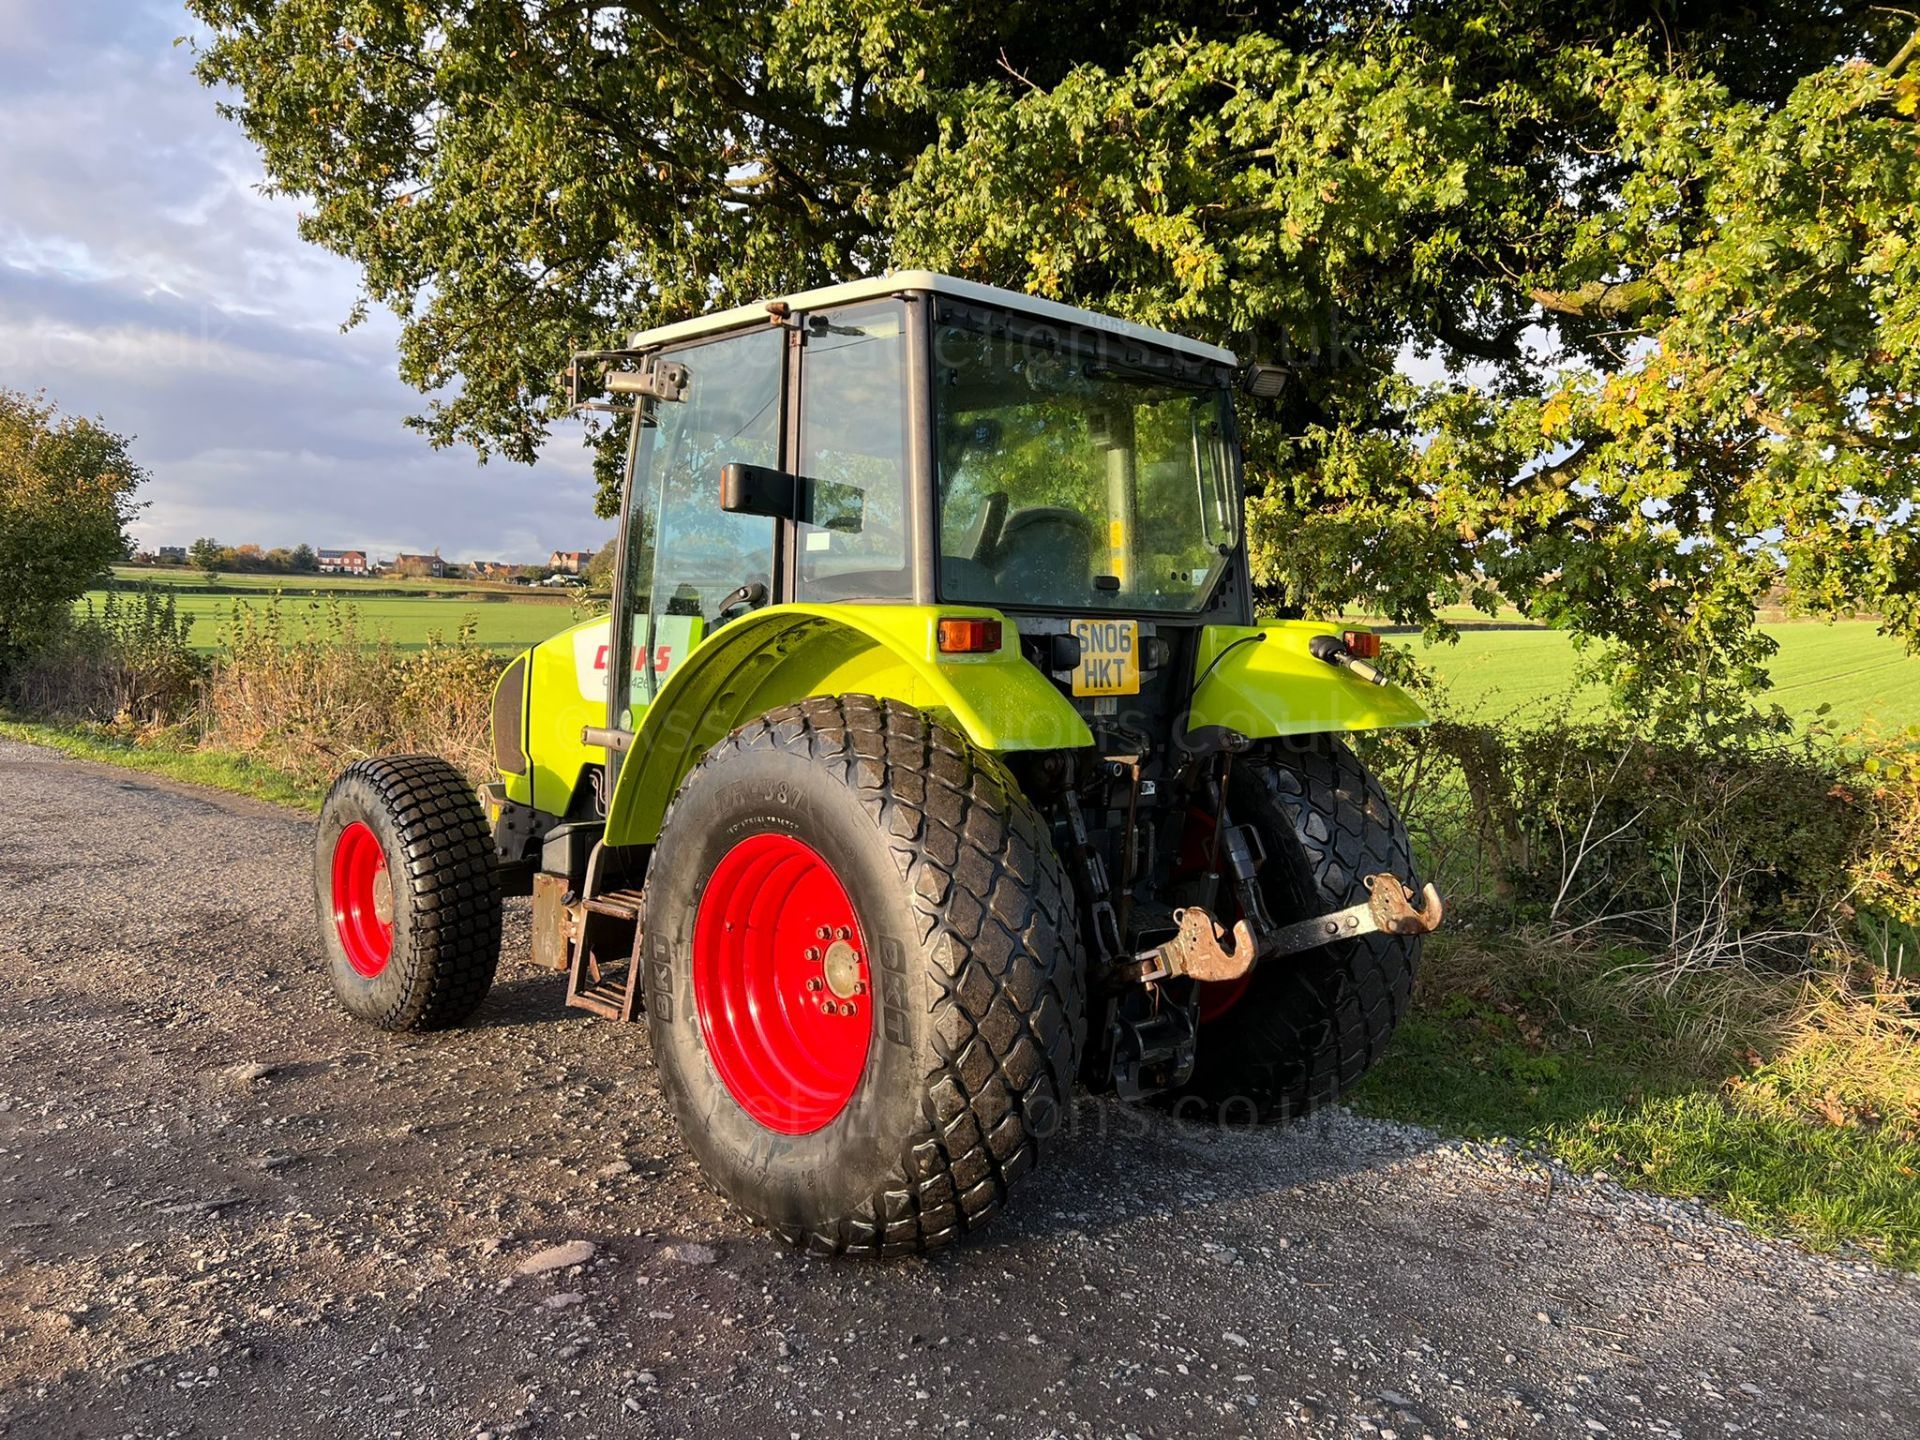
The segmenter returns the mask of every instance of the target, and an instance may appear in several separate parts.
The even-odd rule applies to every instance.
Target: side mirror
[[[720,502],[723,513],[772,517],[849,533],[857,533],[863,528],[865,492],[857,487],[809,479],[766,466],[732,463],[721,468]]]

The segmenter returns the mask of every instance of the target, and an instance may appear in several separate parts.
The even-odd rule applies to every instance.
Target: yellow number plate
[[[1138,654],[1138,622],[1133,620],[1074,620],[1071,633],[1080,641],[1080,660],[1073,672],[1071,685],[1074,696],[1109,696],[1138,694],[1140,687],[1140,670]]]

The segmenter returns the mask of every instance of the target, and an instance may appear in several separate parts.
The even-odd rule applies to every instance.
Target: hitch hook
[[[1368,899],[1338,911],[1277,927],[1257,941],[1244,917],[1224,930],[1203,905],[1176,910],[1177,936],[1138,957],[1132,969],[1142,983],[1180,976],[1206,982],[1236,980],[1247,974],[1258,960],[1308,951],[1332,942],[1372,933],[1405,936],[1428,934],[1441,924],[1445,909],[1436,888],[1429,882],[1418,893],[1389,871],[1363,877]]]

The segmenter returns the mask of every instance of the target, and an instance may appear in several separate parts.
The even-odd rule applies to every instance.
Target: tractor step
[[[637,1006],[629,1006],[631,991],[629,984],[623,981],[608,980],[583,990],[569,988],[567,1005],[616,1021],[631,1021],[637,1018]]]
[[[642,891],[633,889],[620,889],[589,898],[584,903],[588,912],[630,921],[637,920],[641,909]]]
[[[640,1008],[640,935],[641,891],[621,889],[590,897],[582,904],[577,935],[571,957],[566,1004],[619,1022],[636,1021]]]

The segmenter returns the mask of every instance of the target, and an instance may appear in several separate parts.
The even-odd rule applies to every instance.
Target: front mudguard
[[[1281,621],[1258,627],[1210,626],[1203,629],[1196,657],[1194,694],[1188,721],[1189,731],[1216,725],[1255,740],[1287,736],[1411,727],[1427,724],[1431,717],[1413,697],[1396,685],[1376,685],[1310,655],[1309,644],[1317,636],[1341,634],[1339,626],[1313,621]]]

